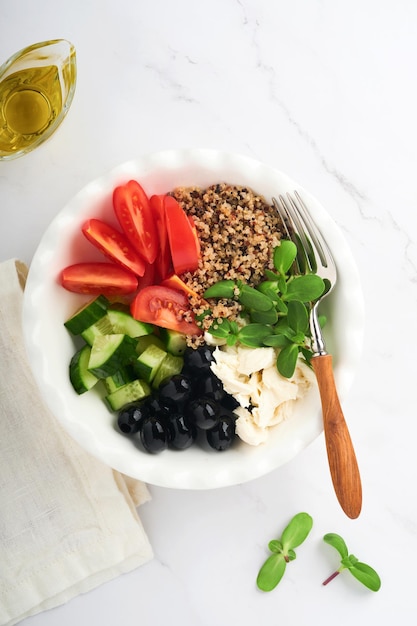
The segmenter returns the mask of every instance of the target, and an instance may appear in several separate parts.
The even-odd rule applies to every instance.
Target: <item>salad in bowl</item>
[[[316,274],[302,275],[293,270],[297,248],[287,237],[271,198],[297,188],[308,200],[315,217],[333,249],[339,272],[338,288],[328,297],[326,335],[335,357],[335,377],[342,398],[352,381],[362,339],[361,295],[356,267],[341,233],[316,200],[283,174],[247,157],[207,150],[162,152],[124,164],[86,187],[63,209],[47,229],[31,265],[24,299],[24,327],[29,360],[47,405],[76,441],[104,462],[126,474],[159,486],[199,489],[241,483],[271,471],[295,456],[322,431],[319,395],[309,360],[308,309],[326,286]]]

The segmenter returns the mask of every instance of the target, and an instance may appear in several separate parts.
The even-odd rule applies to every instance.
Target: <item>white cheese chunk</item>
[[[234,411],[238,416],[236,424],[236,431],[239,437],[248,444],[257,445],[268,440],[269,429],[291,416],[295,400],[304,396],[315,382],[315,377],[313,371],[300,359],[292,378],[288,379],[282,376],[277,370],[276,363],[278,352],[275,348],[250,348],[238,345],[232,346],[226,346],[215,348],[214,355],[214,361],[211,366],[214,373],[222,381],[225,391],[234,396],[241,406]]]

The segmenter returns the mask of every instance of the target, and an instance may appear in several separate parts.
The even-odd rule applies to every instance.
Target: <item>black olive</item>
[[[207,375],[202,377],[198,384],[198,392],[202,395],[213,399],[217,402],[222,402],[225,395],[222,382],[214,374],[212,375],[207,374]]]
[[[169,446],[178,450],[184,450],[190,447],[194,442],[197,436],[197,431],[196,426],[189,421],[183,414],[171,414],[168,422],[170,435],[169,442]]]
[[[164,418],[169,416],[169,408],[164,401],[162,397],[157,394],[152,394],[154,395],[149,396],[145,401],[146,408],[148,409],[149,415],[151,415]]]
[[[117,422],[119,429],[126,434],[135,434],[139,431],[144,420],[150,415],[147,407],[147,403],[142,401],[143,402],[133,402],[123,407],[119,412]]]
[[[191,377],[196,378],[202,376],[202,372],[210,372],[210,364],[213,362],[214,358],[213,354],[214,348],[206,345],[203,345],[196,349],[191,348],[187,348],[184,353],[184,372]]]
[[[207,443],[214,449],[218,451],[223,451],[230,448],[235,438],[235,421],[231,416],[222,415],[218,422],[218,424],[206,432]]]
[[[217,424],[219,419],[219,405],[213,399],[206,397],[201,397],[190,402],[186,408],[186,414],[190,421],[202,430],[208,430]]]
[[[171,409],[177,409],[181,407],[189,400],[191,393],[191,382],[189,378],[181,374],[174,375],[174,376],[164,383],[159,388],[159,398],[163,405]]]
[[[154,416],[152,416],[145,419],[142,424],[140,432],[140,438],[143,446],[149,453],[159,453],[167,448],[170,435],[168,427],[162,420]]]
[[[236,408],[240,406],[238,401],[234,398],[234,396],[230,394],[225,392],[224,395],[221,400],[221,405],[227,410],[231,412],[233,412]]]

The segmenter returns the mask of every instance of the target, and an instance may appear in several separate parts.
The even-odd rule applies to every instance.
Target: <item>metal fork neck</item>
[[[312,340],[312,346],[313,357],[322,356],[327,355],[326,347],[325,343],[319,322],[318,318],[317,309],[317,304],[312,308],[309,321]]]

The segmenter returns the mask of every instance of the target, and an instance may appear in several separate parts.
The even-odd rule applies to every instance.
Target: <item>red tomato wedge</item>
[[[143,276],[138,278],[138,289],[141,289],[150,285],[156,284],[156,272],[155,263],[153,264],[146,264],[145,272]]]
[[[166,227],[175,274],[180,275],[187,271],[195,271],[198,266],[200,254],[198,237],[196,233],[194,223],[189,220],[187,215],[177,201],[172,197],[167,195],[164,202],[165,210]]]
[[[200,242],[195,224],[194,219],[192,215],[187,215],[187,217],[190,223],[192,229],[196,244],[196,248],[198,256],[200,257],[201,248],[200,243]]]
[[[172,271],[172,262],[166,226],[165,211],[165,194],[161,195],[153,195],[150,199],[150,203],[156,225],[158,235],[159,247],[159,252],[155,261],[156,273],[157,279],[162,280],[166,278]]]
[[[145,263],[124,235],[110,225],[98,219],[91,219],[86,221],[82,227],[82,231],[86,238],[106,256],[110,259],[139,276],[143,276],[145,272]]]
[[[64,288],[72,292],[84,294],[112,296],[113,295],[125,295],[130,294],[136,291],[138,284],[137,278],[133,273],[122,268],[114,264],[97,262],[86,262],[72,265],[65,268],[61,273],[61,283]]]
[[[136,180],[130,180],[127,184],[116,187],[113,193],[113,206],[115,214],[125,235],[137,251],[147,262],[152,264],[156,259],[158,252],[158,236],[155,221],[151,209],[149,200],[145,192]]]
[[[171,329],[189,335],[199,335],[203,332],[194,321],[194,317],[189,305],[187,295],[177,290],[159,285],[145,287],[138,292],[131,304],[130,310],[133,317],[140,321],[150,323],[160,327]]]

